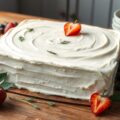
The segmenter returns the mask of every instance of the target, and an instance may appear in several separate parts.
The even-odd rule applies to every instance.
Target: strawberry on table
[[[100,96],[100,94],[96,92],[97,93],[94,93],[92,94],[90,99],[91,107],[92,112],[96,115],[100,115],[102,113],[111,106],[111,102],[109,98]]]
[[[0,105],[3,104],[3,103],[5,100],[7,96],[6,92],[1,86],[0,88]]]
[[[0,35],[4,34],[4,32],[5,24],[0,24]]]
[[[5,33],[10,29],[16,27],[16,23],[10,22],[5,26],[4,33]]]
[[[71,36],[78,35],[80,32],[81,28],[81,24],[77,23],[67,22],[64,26],[64,32],[66,36]]]

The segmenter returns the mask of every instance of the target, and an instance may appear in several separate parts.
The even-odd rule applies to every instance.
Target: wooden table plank
[[[101,116],[99,117],[97,117],[91,113],[90,107],[77,105],[64,104],[62,103],[56,102],[56,106],[55,107],[51,106],[49,106],[46,100],[36,99],[36,100],[40,102],[36,104],[39,106],[40,106],[40,110],[37,110],[28,105],[21,102],[16,101],[9,99],[9,97],[16,98],[17,96],[17,99],[26,98],[26,97],[14,94],[8,93],[8,98],[5,103],[4,103],[2,107],[0,107],[0,119],[3,120],[8,120],[9,117],[9,120],[120,120],[120,111],[119,106],[120,108],[120,103],[113,104],[113,106]]]
[[[50,100],[59,102],[68,104],[72,104],[81,105],[90,106],[90,104],[88,100],[83,100],[77,99],[67,98],[59,96],[49,95],[47,95],[39,93],[32,92],[24,89],[18,89],[12,88],[14,89],[10,89],[8,92],[12,93],[26,96],[33,97],[46,100]]]
[[[6,22],[13,22],[14,21],[19,22],[25,19],[34,19],[47,20],[54,21],[58,21],[58,20],[54,19],[46,18],[33,16],[20,14],[13,13],[7,12],[0,12],[0,21],[1,23]],[[59,20],[59,22],[60,21],[62,20]]]
[[[11,93],[8,93],[8,98],[4,104],[0,108],[0,120],[120,120],[120,102],[113,103],[111,108],[102,115],[103,116],[97,117],[91,113],[90,107],[86,106],[69,104],[65,104],[63,103],[57,102],[55,107],[50,106],[46,103],[49,101],[41,99],[37,99],[35,100],[39,101],[38,105],[42,109],[38,110],[37,110],[26,104],[16,101],[9,99],[9,97],[17,97],[18,99],[25,98],[27,97]],[[28,19],[32,18],[39,19],[51,20],[51,19],[35,17],[31,16],[23,15],[12,13],[4,12],[0,12],[0,22],[9,21],[15,21],[19,22],[24,19]]]

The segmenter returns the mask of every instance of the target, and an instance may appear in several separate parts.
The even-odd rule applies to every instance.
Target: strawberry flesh
[[[81,29],[81,25],[78,23],[73,23],[69,22],[65,24],[64,27],[64,32],[66,36],[71,36],[78,35],[79,34]]]
[[[4,89],[0,87],[0,105],[3,104],[3,103],[5,100],[7,96],[7,95]]]
[[[16,27],[16,24],[12,22],[11,22],[7,24],[4,30],[4,34],[5,33],[10,29]]]
[[[91,95],[90,104],[91,102],[91,108],[92,112],[96,115],[99,115],[109,108],[111,106],[111,102],[109,98],[105,97],[101,97],[99,93],[95,93]]]

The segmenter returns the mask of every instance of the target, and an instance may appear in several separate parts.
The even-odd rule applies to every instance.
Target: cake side
[[[0,71],[7,71],[10,77],[10,81],[15,83],[19,88],[24,88],[28,89],[32,91],[39,92],[47,94],[64,96],[66,97],[84,99],[89,99],[90,95],[94,92],[98,91],[102,94],[104,91],[106,95],[111,95],[113,91],[114,81],[114,76],[115,76],[118,64],[119,54],[120,47],[119,46],[120,39],[118,31],[109,30],[101,28],[88,26],[89,25],[82,25],[81,35],[69,37],[65,37],[63,29],[64,23],[62,22],[55,22],[36,20],[26,20],[21,23],[15,28],[7,33],[1,38],[0,43],[0,61],[1,65]],[[23,42],[21,39],[19,38],[23,38]]]
[[[88,99],[89,99],[90,95],[97,90],[98,90],[101,92],[103,91],[105,84],[105,82],[102,77],[101,74],[96,72],[97,71],[92,71],[81,69],[76,69],[63,67],[59,67],[48,65],[43,64],[39,65],[31,64],[24,62],[17,61],[9,58],[4,57],[0,57],[0,63],[1,63],[0,67],[0,71],[3,71],[8,73],[9,75],[9,81],[15,83],[15,85],[19,88],[25,88],[31,91],[38,92],[46,94],[63,96],[71,98]],[[90,77],[91,75],[91,79]]]

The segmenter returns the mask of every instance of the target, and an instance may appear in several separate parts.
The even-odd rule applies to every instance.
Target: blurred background
[[[0,11],[7,11],[20,13],[27,14],[31,15],[44,17],[58,19],[69,20],[71,21],[77,18],[82,23],[88,24],[95,25],[103,27],[111,27],[111,24],[113,13],[116,9],[120,8],[120,0],[0,0]]]

